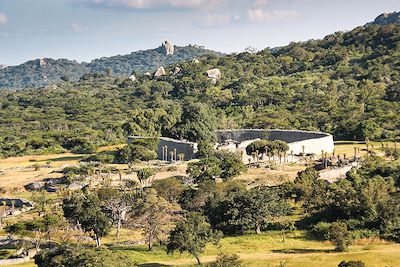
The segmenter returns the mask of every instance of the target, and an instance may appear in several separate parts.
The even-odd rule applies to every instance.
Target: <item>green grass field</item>
[[[269,266],[274,267],[278,266],[295,267],[299,266],[310,267],[335,267],[343,260],[360,260],[366,263],[367,267],[393,267],[400,266],[400,244],[395,244],[378,240],[360,240],[350,247],[350,251],[345,253],[338,253],[333,251],[333,248],[329,242],[322,242],[306,239],[303,231],[297,231],[287,236],[285,242],[282,242],[282,237],[280,232],[274,231],[269,231],[259,235],[251,234],[240,236],[230,237],[226,237],[222,239],[219,246],[215,246],[211,245],[207,246],[206,252],[201,256],[201,260],[206,263],[214,260],[217,254],[221,252],[238,254],[243,263],[247,266]],[[147,251],[146,246],[116,247],[110,246],[110,248],[117,253],[123,253],[129,256],[143,266],[194,266],[196,262],[189,254],[182,254],[167,255],[163,246],[155,247],[153,251]],[[32,263],[18,265],[13,265],[26,267],[36,266]]]

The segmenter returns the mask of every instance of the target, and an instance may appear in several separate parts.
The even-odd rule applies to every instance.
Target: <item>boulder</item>
[[[175,48],[173,44],[167,40],[162,43],[162,52],[165,56],[172,55],[174,54]]]
[[[31,191],[39,190],[42,189],[43,185],[42,183],[34,182],[31,183],[24,186],[26,190]]]
[[[162,67],[159,67],[154,75],[154,77],[158,78],[166,74],[166,72],[164,68],[165,67],[160,66]]]
[[[132,75],[128,78],[132,81],[136,81],[137,79],[135,75]]]
[[[193,59],[192,62],[193,64],[197,64],[201,62],[197,59]]]
[[[173,75],[176,75],[180,73],[182,69],[178,67],[175,67],[175,69],[173,73]]]
[[[208,71],[207,70],[207,74],[208,78],[212,79],[215,84],[221,77],[221,71],[217,68],[213,68],[215,69],[212,69]]]

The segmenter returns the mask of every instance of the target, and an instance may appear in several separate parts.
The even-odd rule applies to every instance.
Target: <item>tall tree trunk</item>
[[[117,230],[116,234],[117,240],[119,238],[120,234],[121,224],[122,226],[121,218],[119,218],[118,221],[117,226]]]

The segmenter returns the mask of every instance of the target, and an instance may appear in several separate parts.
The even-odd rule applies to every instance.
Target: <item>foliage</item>
[[[55,88],[27,89],[18,91],[0,90],[0,156],[5,157],[36,153],[57,153],[67,150],[89,153],[99,146],[124,142],[128,134],[145,134],[151,137],[160,135],[197,141],[213,141],[216,137],[211,133],[215,129],[238,128],[270,128],[318,130],[332,133],[336,139],[363,140],[367,137],[371,139],[394,138],[399,135],[400,126],[398,92],[400,78],[398,69],[399,59],[397,51],[400,34],[400,25],[359,27],[346,33],[338,32],[323,39],[291,44],[271,52],[266,49],[255,54],[245,53],[220,57],[204,56],[197,65],[187,62],[178,63],[182,71],[177,75],[166,75],[160,78],[138,75],[135,82],[127,82],[126,78],[112,77],[103,74],[87,75],[77,82],[62,82]],[[208,70],[217,66],[224,75],[215,85],[203,74]],[[119,66],[107,66],[113,69],[113,73],[129,75],[132,70],[130,64]],[[12,80],[8,74],[6,79],[12,83],[22,82],[27,79]],[[18,67],[9,67],[0,72],[14,72]],[[167,73],[174,70],[175,65],[167,67]]]
[[[68,197],[63,200],[63,206],[64,215],[71,223],[80,225],[84,231],[90,233],[96,242],[96,246],[99,247],[101,244],[101,238],[107,235],[110,229],[111,222],[106,213],[104,213],[101,207],[101,203],[99,198],[97,194],[89,192],[87,193],[73,193]]]
[[[230,254],[223,254],[223,253],[218,255],[216,261],[212,263],[207,265],[207,266],[212,267],[243,267],[243,266],[239,260],[239,256],[236,254],[228,255]]]
[[[156,190],[158,195],[162,197],[168,201],[172,203],[177,203],[185,189],[184,185],[182,183],[178,178],[173,177],[171,178],[170,178],[159,180],[153,182],[152,187]]]
[[[199,257],[204,251],[206,244],[211,242],[217,244],[221,237],[221,233],[212,230],[209,223],[208,224],[205,217],[197,213],[188,213],[185,219],[177,223],[175,229],[171,232],[168,243],[167,247],[168,253],[172,253],[177,250],[181,253],[188,252],[193,255],[196,259],[199,265],[201,264]]]
[[[47,249],[43,250],[35,256],[35,263],[40,267],[92,267],[96,266],[103,267],[125,267],[136,266],[136,263],[127,256],[120,253],[115,253],[107,249],[90,249],[82,247],[64,244],[52,249]]]
[[[220,151],[215,153],[211,156],[201,158],[199,162],[189,162],[187,171],[195,183],[199,183],[203,181],[209,180],[213,180],[216,178],[221,178],[224,180],[228,180],[239,175],[241,172],[245,171],[245,167],[239,155],[229,152]]]
[[[329,239],[335,247],[335,250],[340,252],[344,252],[348,250],[348,246],[350,245],[352,241],[351,236],[349,232],[345,223],[337,222],[335,222],[331,224],[329,231]]]
[[[118,150],[116,154],[115,161],[118,163],[131,163],[137,161],[146,161],[150,160],[155,159],[157,155],[155,151],[156,151],[157,141],[154,139],[134,139],[132,142],[123,148]]]
[[[280,217],[289,213],[290,207],[284,198],[274,188],[260,187],[248,191],[242,190],[228,194],[227,196],[222,196],[212,199],[206,209],[206,213],[213,227],[226,233],[243,233],[243,231],[250,229],[255,231],[258,234],[267,224],[272,223],[275,219]]]
[[[144,200],[134,212],[133,216],[134,218],[134,223],[136,226],[140,226],[143,231],[146,242],[148,246],[149,251],[153,249],[153,244],[157,241],[164,241],[166,234],[170,231],[169,223],[172,219],[172,214],[173,208],[171,204],[162,197],[158,196],[156,191],[151,189],[144,197]]]
[[[40,87],[50,85],[61,82],[67,82],[76,81],[80,79],[91,80],[99,75],[112,74],[118,76],[126,76],[130,75],[134,72],[138,75],[138,72],[144,73],[148,71],[153,72],[161,65],[167,66],[168,65],[197,58],[207,54],[218,55],[222,54],[209,50],[192,46],[176,47],[174,55],[165,56],[162,52],[161,47],[147,50],[134,52],[126,55],[119,55],[111,57],[104,57],[96,59],[89,63],[80,63],[64,59],[53,60],[49,58],[33,60],[17,66],[11,66],[0,71],[0,88],[14,88],[35,87]]]

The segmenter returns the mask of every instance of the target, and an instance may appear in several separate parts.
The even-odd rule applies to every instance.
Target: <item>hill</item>
[[[148,72],[154,72],[158,67],[180,62],[185,61],[192,60],[206,54],[221,55],[223,54],[196,46],[191,45],[183,47],[179,47],[173,46],[174,50],[173,54],[166,54],[163,49],[163,45],[158,48],[134,52],[127,55],[121,55],[96,59],[89,63],[73,61],[65,59],[60,59],[56,60],[48,58],[33,60],[17,66],[10,66],[3,69],[0,65],[0,88],[14,88],[37,87],[42,87],[61,82],[63,80],[76,81],[85,74],[92,73],[104,73],[111,71],[114,76],[125,76],[129,75],[133,72],[143,73]]]
[[[268,49],[253,54],[248,52],[220,57],[211,55],[199,57],[199,62],[184,62],[166,67],[166,74],[158,78],[139,74],[136,81],[107,74],[92,74],[83,76],[79,81],[65,81],[58,84],[57,88],[27,89],[14,92],[6,90],[0,91],[0,155],[5,157],[15,155],[57,152],[65,150],[88,153],[101,145],[125,142],[127,134],[155,136],[161,135],[203,142],[213,139],[212,131],[218,128],[270,128],[316,130],[332,133],[336,140],[371,140],[392,139],[400,136],[400,38],[400,25],[392,24],[356,28],[349,32],[338,32],[322,39],[290,44],[273,53]],[[182,70],[172,75],[176,67]]]
[[[384,13],[380,15],[372,22],[367,24],[368,25],[379,25],[396,24],[400,24],[400,12],[395,12],[391,13]]]

